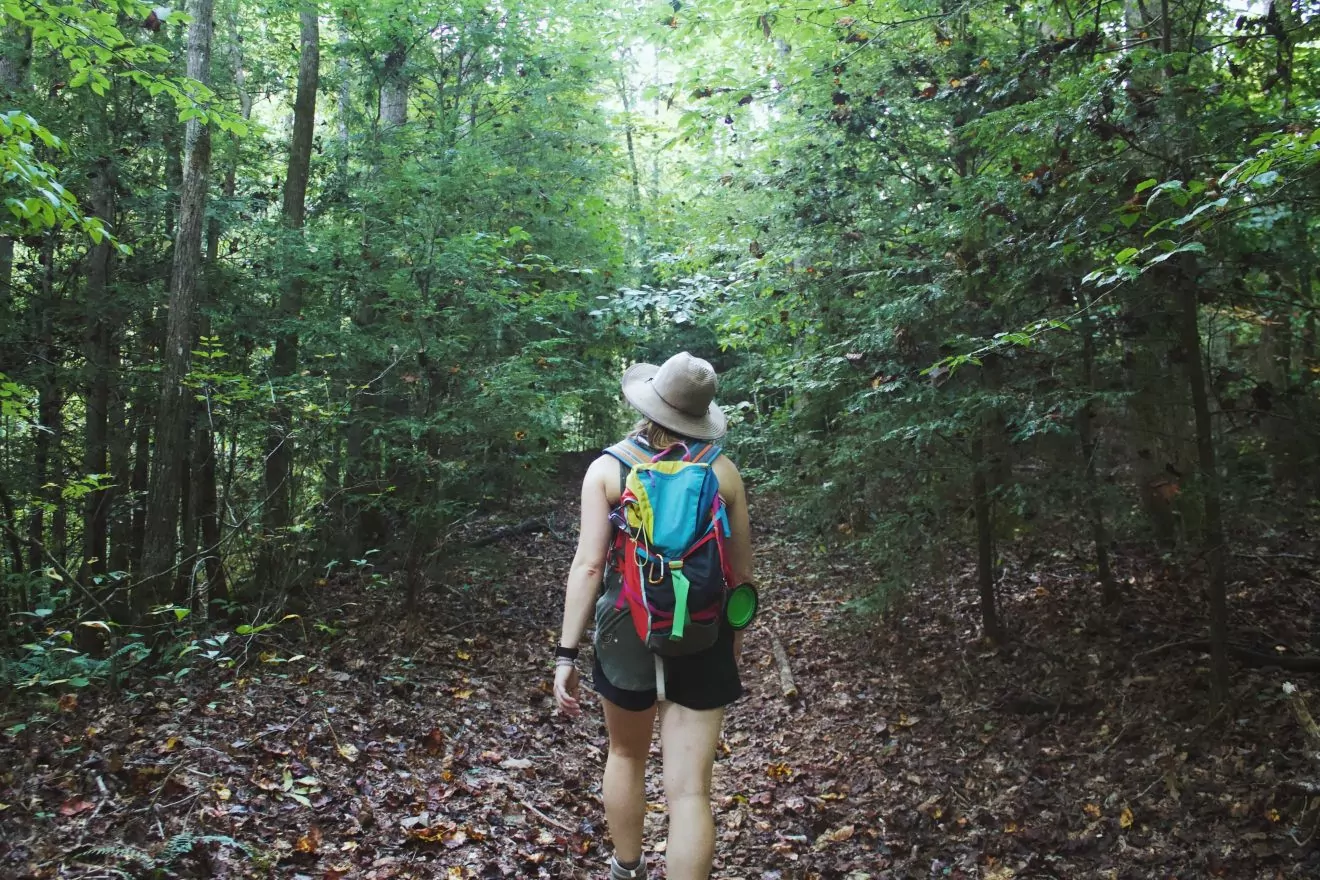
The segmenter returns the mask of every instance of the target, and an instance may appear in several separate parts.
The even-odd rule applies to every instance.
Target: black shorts
[[[682,657],[664,658],[666,700],[693,710],[707,710],[725,707],[740,698],[743,692],[734,652],[734,630],[726,624],[721,627],[716,643],[706,650]],[[593,665],[592,687],[605,699],[625,710],[644,711],[657,702],[657,689],[634,691],[616,687],[607,680],[598,658]]]

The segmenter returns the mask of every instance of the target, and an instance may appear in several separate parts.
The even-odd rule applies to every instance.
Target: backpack
[[[610,518],[616,529],[609,563],[622,580],[616,610],[627,607],[639,639],[656,655],[672,657],[690,654],[712,647],[718,637],[730,578],[724,544],[730,533],[727,515],[712,464],[720,454],[719,447],[709,444],[688,447],[682,443],[655,454],[630,437],[604,451],[628,468],[621,499]]]

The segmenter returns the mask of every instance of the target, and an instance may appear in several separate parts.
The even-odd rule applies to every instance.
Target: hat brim
[[[713,400],[703,416],[693,416],[666,403],[654,390],[652,380],[660,369],[656,365],[641,363],[629,367],[623,375],[621,383],[623,393],[630,406],[657,424],[681,436],[701,440],[714,440],[724,436],[727,430],[727,419],[722,409]]]

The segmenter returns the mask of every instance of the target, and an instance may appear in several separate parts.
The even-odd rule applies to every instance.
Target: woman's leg
[[[642,838],[645,809],[645,773],[656,713],[655,705],[643,711],[628,711],[603,698],[609,742],[603,785],[603,796],[609,832],[614,844],[616,858],[623,863],[630,863],[640,859],[642,852]]]
[[[666,858],[668,880],[707,880],[710,873],[714,849],[714,825],[711,804],[711,777],[724,709],[694,710],[667,701],[661,707],[661,741],[664,765],[664,780],[669,816],[669,828]]]

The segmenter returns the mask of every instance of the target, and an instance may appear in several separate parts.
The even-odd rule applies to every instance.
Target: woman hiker
[[[710,780],[725,707],[743,694],[737,664],[741,637],[721,614],[716,642],[697,653],[657,660],[637,635],[627,609],[619,607],[620,575],[606,564],[615,530],[609,515],[619,503],[628,466],[604,454],[589,467],[582,486],[580,539],[567,581],[564,617],[556,655],[554,693],[559,706],[569,716],[579,715],[577,647],[595,610],[595,659],[591,683],[602,699],[610,743],[602,787],[608,828],[615,848],[610,864],[610,880],[642,880],[648,876],[642,850],[645,769],[657,711],[659,716],[664,788],[670,815],[665,853],[668,880],[708,880],[715,846]],[[718,379],[710,363],[683,352],[660,365],[638,364],[625,371],[621,386],[626,400],[642,416],[629,438],[658,453],[680,443],[692,452],[725,435],[726,418],[714,401]],[[752,559],[747,502],[739,469],[722,453],[712,464],[727,511],[729,537],[725,542],[726,565],[735,585],[752,582]]]

